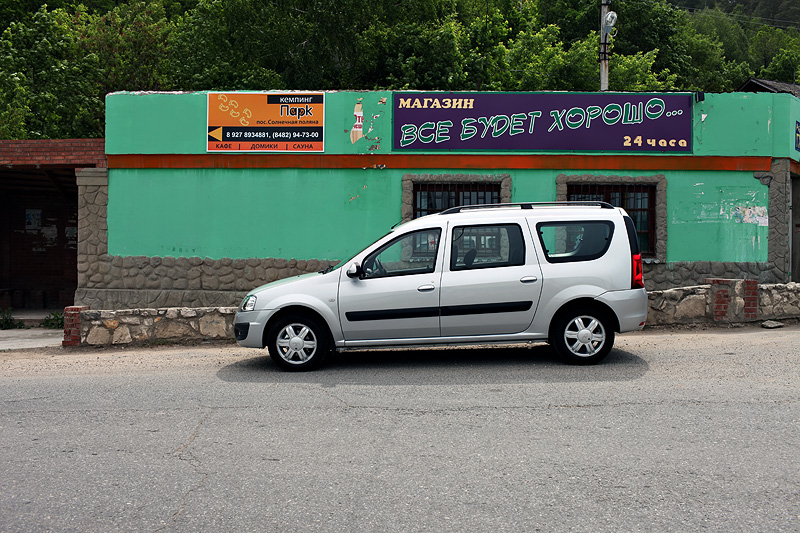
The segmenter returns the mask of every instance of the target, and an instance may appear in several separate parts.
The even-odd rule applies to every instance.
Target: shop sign
[[[573,151],[657,152],[692,152],[692,102],[690,94],[578,93],[442,93],[406,92],[394,94],[394,149],[423,151],[444,150]]]
[[[800,121],[796,121],[795,143],[795,149],[800,152]]]
[[[324,152],[324,93],[215,93],[208,93],[207,152]]]

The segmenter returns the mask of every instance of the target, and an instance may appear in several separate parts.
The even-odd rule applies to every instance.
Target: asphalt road
[[[548,347],[357,353],[339,354],[317,373],[291,374],[279,371],[263,352],[226,345],[140,349],[49,349],[0,353],[0,531],[653,531],[800,531],[800,326],[774,330],[756,328],[686,331],[652,331],[621,336],[613,353],[599,367],[562,366]]]

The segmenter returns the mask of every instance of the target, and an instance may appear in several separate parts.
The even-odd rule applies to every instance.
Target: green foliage
[[[163,90],[171,85],[167,59],[168,40],[174,29],[174,24],[167,20],[164,6],[159,2],[132,1],[117,6],[107,13],[97,16],[85,16],[78,19],[80,48],[84,53],[98,57],[100,76],[100,89],[102,94],[123,90]]]
[[[509,66],[514,75],[514,80],[508,89],[523,91],[538,91],[557,86],[560,71],[564,69],[566,61],[563,43],[559,40],[559,28],[554,25],[549,25],[537,31],[530,30],[520,32],[515,40],[511,43],[509,51]]]
[[[440,24],[415,25],[407,27],[404,42],[398,43],[397,55],[388,61],[390,73],[388,79],[390,87],[400,89],[433,90],[462,90],[466,88],[467,73],[464,69],[464,53],[468,47],[468,40],[460,23],[452,17]]]
[[[12,23],[0,39],[0,79],[5,79],[0,84],[0,114],[11,117],[12,125],[8,133],[20,138],[73,138],[102,136],[104,117],[103,98],[98,92],[99,64],[97,55],[80,53],[74,29],[74,18],[62,10],[47,11],[45,5],[31,17],[30,23]]]
[[[280,75],[274,70],[278,63],[275,59],[282,53],[291,53],[304,46],[295,39],[302,36],[295,33],[291,18],[283,19],[277,7],[270,4],[259,4],[242,0],[231,0],[227,2],[200,1],[196,8],[177,21],[175,30],[170,38],[168,63],[174,89],[184,90],[201,90],[205,89],[226,90],[265,90],[286,88]]]
[[[726,60],[738,62],[750,62],[750,53],[748,47],[748,38],[742,26],[735,20],[727,16],[721,9],[705,9],[690,17],[691,27],[699,34],[706,35],[720,42],[722,46],[722,52]]]
[[[751,38],[750,45],[751,63],[754,69],[764,69],[768,68],[771,62],[780,51],[794,44],[792,38],[788,32],[772,27],[764,26],[758,30],[755,36]]]
[[[42,328],[53,329],[64,329],[64,317],[63,313],[57,312],[52,312],[45,317],[40,324]]]
[[[666,69],[660,72],[654,72],[653,67],[658,49],[645,53],[639,52],[630,56],[616,56],[614,62],[610,64],[609,73],[609,90],[639,91],[643,92],[662,91],[672,91],[676,90],[677,75],[671,74]]]
[[[467,80],[467,86],[475,90],[499,90],[506,86],[509,81],[508,77],[507,58],[508,51],[506,47],[507,38],[511,31],[508,23],[501,12],[496,9],[492,12],[482,17],[475,18],[465,29],[466,45],[464,64]]]
[[[748,79],[752,74],[747,64],[743,62],[726,61],[722,49],[721,43],[711,36],[697,33],[691,28],[687,28],[683,33],[683,42],[686,52],[686,60],[683,68],[678,74],[678,85],[685,90],[696,90],[712,92],[729,92],[734,90]]]
[[[295,0],[288,2],[241,0],[53,0],[43,7],[33,0],[0,0],[0,81],[0,138],[51,138],[103,136],[105,94],[115,91],[182,90],[360,90],[381,89],[536,91],[595,91],[599,89],[599,2],[595,0],[397,0],[393,2],[364,2],[357,0]],[[792,24],[800,24],[800,4],[792,0],[628,0],[612,5],[619,17],[611,42],[610,89],[617,91],[733,91],[752,75],[783,81],[797,80],[800,69],[800,32]],[[775,21],[776,27],[761,25],[765,18]]]
[[[13,318],[12,309],[10,308],[0,310],[0,330],[15,329],[24,328],[24,324],[20,321],[15,321]]]
[[[800,83],[800,48],[792,48],[779,51],[767,67],[761,70],[758,77],[771,80],[789,83]]]

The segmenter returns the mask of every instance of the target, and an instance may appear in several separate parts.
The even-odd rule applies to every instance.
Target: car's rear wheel
[[[284,370],[295,371],[311,370],[319,366],[327,355],[330,349],[329,339],[326,328],[313,318],[300,315],[291,315],[278,320],[271,328],[268,334],[267,341],[268,350],[273,361]]]
[[[575,310],[562,314],[554,324],[550,337],[550,343],[565,361],[574,364],[594,364],[599,362],[607,356],[613,346],[614,340],[614,331],[610,321],[605,314],[599,311],[590,309],[591,310]]]

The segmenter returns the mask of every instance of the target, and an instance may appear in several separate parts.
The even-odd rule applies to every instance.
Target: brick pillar
[[[80,345],[80,315],[81,311],[88,310],[90,306],[69,306],[64,309],[64,338],[62,342],[62,346],[76,346]]]
[[[703,281],[711,286],[710,295],[713,321],[718,322],[744,322],[758,320],[758,281],[749,279],[728,279],[710,278]]]
[[[742,281],[743,287],[744,307],[743,312],[745,321],[755,321],[759,319],[758,306],[759,294],[758,281],[756,280],[747,279]]]
[[[713,318],[714,321],[724,321],[727,317],[730,304],[730,289],[729,285],[732,280],[718,279],[708,279],[704,281],[711,285],[711,299]]]

